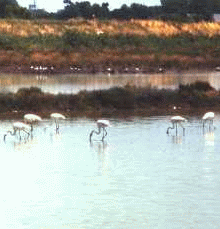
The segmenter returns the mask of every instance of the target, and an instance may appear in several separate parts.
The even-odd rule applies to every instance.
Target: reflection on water
[[[208,145],[214,146],[214,140],[215,140],[214,136],[214,132],[212,131],[210,132],[208,132],[204,135],[205,139],[205,144]]]
[[[194,71],[196,72],[178,73],[152,74],[143,75],[145,74],[140,74],[116,75],[118,74],[110,75],[101,74],[93,75],[89,75],[83,74],[79,75],[75,74],[69,75],[37,75],[1,74],[0,79],[0,93],[11,92],[17,92],[17,90],[23,87],[38,87],[42,89],[42,91],[56,94],[60,93],[75,94],[82,90],[92,90],[107,89],[116,86],[124,86],[128,84],[137,86],[138,87],[155,87],[160,88],[173,89],[177,88],[180,83],[185,84],[194,82],[197,80],[208,81],[211,85],[217,89],[220,89],[219,72],[198,72]]]
[[[109,160],[108,143],[105,141],[92,141],[90,144],[90,145],[93,150],[93,151],[97,153],[98,171],[99,171],[101,175],[107,175],[108,173],[108,169],[110,168],[108,163],[110,159]]]
[[[183,136],[172,136],[172,142],[175,144],[181,144],[183,139]]]
[[[53,125],[45,131],[43,125],[36,128],[32,138],[28,141],[14,144],[15,139],[11,138],[5,143],[0,141],[0,169],[2,189],[1,194],[0,207],[3,217],[0,223],[1,228],[49,228],[53,229],[66,228],[186,228],[219,228],[220,202],[219,192],[220,188],[220,156],[219,152],[220,142],[220,117],[217,113],[215,121],[216,129],[211,131],[207,129],[203,132],[202,126],[199,118],[195,117],[185,126],[186,130],[185,136],[181,135],[167,135],[166,131],[171,117],[131,118],[129,120],[115,119],[110,120],[112,125],[109,129],[105,141],[95,141],[89,142],[89,135],[94,126],[94,121],[86,119],[72,119],[62,123],[60,134],[55,134]],[[11,124],[5,121],[0,123],[2,136]]]

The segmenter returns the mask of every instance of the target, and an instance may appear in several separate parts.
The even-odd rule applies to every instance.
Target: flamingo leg
[[[103,129],[103,133],[102,142],[107,135],[107,132],[105,127],[101,128]]]
[[[182,124],[181,122],[180,125],[182,127],[183,131],[183,136],[185,136],[185,129],[183,125]]]
[[[24,130],[23,130],[28,136],[27,135],[27,140],[29,138],[30,134],[28,131]],[[32,131],[31,134],[32,136]]]
[[[58,120],[55,120],[56,130],[56,134],[60,133],[59,132],[59,125]]]

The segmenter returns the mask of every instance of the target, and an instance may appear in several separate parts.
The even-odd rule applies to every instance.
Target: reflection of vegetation
[[[187,85],[180,85],[179,89],[174,91],[170,90],[160,90],[152,88],[138,88],[128,85],[122,88],[120,87],[115,87],[111,89],[94,91],[91,92],[83,91],[75,95],[60,94],[56,95],[44,93],[38,88],[25,88],[21,89],[15,94],[10,93],[6,95],[1,93],[0,98],[0,104],[1,112],[14,111],[27,112],[50,113],[53,111],[58,111],[73,114],[76,112],[83,112],[84,114],[87,112],[108,112],[127,111],[131,112],[144,110],[147,111],[157,110],[158,109],[163,112],[166,112],[173,109],[173,106],[181,107],[182,111],[185,109],[196,108],[207,108],[218,109],[220,102],[219,92],[214,89],[206,82],[197,81],[195,83]]]

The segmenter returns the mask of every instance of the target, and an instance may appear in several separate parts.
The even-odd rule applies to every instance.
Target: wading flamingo
[[[24,116],[24,120],[29,124],[31,125],[31,133],[33,130],[33,124],[43,120],[41,118],[41,117],[37,115],[33,114],[25,114]]]
[[[27,134],[27,140],[30,134],[31,129],[32,128],[28,125],[22,122],[16,122],[14,123],[13,124],[13,133],[12,131],[8,131],[4,136],[4,141],[6,140],[6,136],[9,134],[12,134],[10,135],[15,136],[18,130],[19,133],[19,137],[21,141],[21,131],[22,131]]]
[[[205,113],[205,114],[202,118],[203,128],[204,128],[206,123],[209,122],[209,129],[212,125],[213,127],[213,121],[215,116],[214,112],[209,112]]]
[[[174,116],[171,118],[171,122],[173,125],[172,127],[168,127],[167,132],[167,134],[169,134],[169,130],[171,129],[175,129],[176,127],[176,134],[177,136],[178,124],[183,128],[183,136],[185,133],[185,129],[182,124],[182,123],[187,121],[184,117],[178,116]]]
[[[63,115],[59,113],[52,113],[50,116],[51,118],[55,120],[56,128],[56,133],[59,133],[59,122],[58,121],[63,119],[63,120],[67,118]]]
[[[110,125],[110,124],[109,120],[97,120],[96,124],[97,122],[98,131],[93,130],[90,134],[90,143],[92,138],[93,133],[97,134],[98,136],[101,132],[101,128],[103,131],[102,141],[103,141],[107,134],[106,127],[109,127]]]

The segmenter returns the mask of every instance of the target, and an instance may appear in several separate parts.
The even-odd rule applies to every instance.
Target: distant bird
[[[214,112],[209,112],[205,113],[205,114],[202,118],[203,128],[204,128],[206,123],[208,122],[209,124],[209,129],[212,125],[213,127],[213,121],[215,116]]]
[[[167,132],[167,134],[169,134],[169,130],[171,129],[175,129],[176,127],[176,134],[177,136],[178,123],[183,129],[183,136],[185,133],[185,129],[182,124],[182,123],[187,121],[184,117],[178,116],[174,116],[171,118],[171,122],[173,125],[172,127],[168,127]]]
[[[60,132],[59,131],[59,124],[58,120],[62,120],[63,118],[63,120],[67,118],[63,115],[59,113],[52,113],[50,116],[51,118],[55,120],[56,128],[56,133]]]
[[[220,71],[220,66],[218,66],[214,69],[217,71]]]
[[[25,132],[27,135],[27,140],[30,134],[31,129],[32,128],[28,125],[22,122],[16,122],[14,123],[13,124],[13,133],[12,131],[8,131],[4,136],[4,141],[6,140],[6,136],[9,134],[12,134],[10,135],[14,136],[17,134],[17,130],[19,133],[19,137],[21,141],[21,131]]]
[[[102,129],[103,131],[102,141],[103,141],[107,134],[106,127],[109,127],[110,125],[110,124],[109,120],[97,120],[96,124],[97,122],[98,131],[93,130],[90,134],[90,141],[91,143],[93,133],[97,134],[98,136],[101,132]]]
[[[25,114],[24,116],[24,120],[29,124],[31,125],[31,131],[33,131],[33,124],[38,122],[43,120],[42,119],[40,116],[33,114]]]
[[[164,65],[159,65],[158,68],[157,72],[160,73],[164,73],[166,70],[166,66]]]

